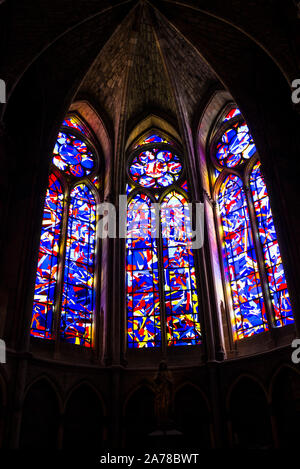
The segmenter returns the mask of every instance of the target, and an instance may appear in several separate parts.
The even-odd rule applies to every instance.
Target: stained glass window
[[[245,121],[241,122],[236,122],[226,130],[218,140],[216,150],[215,156],[221,165],[230,168],[235,167],[245,160],[248,160],[256,151],[255,144]]]
[[[127,294],[128,328],[128,342],[130,347],[138,348],[159,346],[161,343],[159,286],[157,251],[156,239],[150,227],[155,226],[155,213],[150,199],[144,194],[138,194],[132,199],[128,205],[127,234]]]
[[[156,146],[139,153],[135,152],[128,169],[131,181],[127,185],[127,195],[135,189],[139,191],[133,196],[128,205],[127,226],[127,284],[128,346],[136,348],[148,347],[187,345],[201,344],[201,336],[196,285],[196,277],[192,245],[192,239],[187,196],[176,190],[176,185],[187,194],[189,185],[186,180],[179,182],[184,173],[184,166],[182,161],[172,148],[160,147],[158,143],[165,143],[152,135],[145,139],[146,144],[153,142]],[[143,188],[150,189],[153,199],[143,192]],[[160,209],[154,208],[154,202],[159,201]],[[163,197],[160,189],[169,190]]]
[[[64,197],[62,187],[58,178],[52,173],[49,178],[49,184],[45,199],[43,218],[38,259],[32,319],[31,326],[31,334],[36,337],[43,338],[52,338],[53,313],[58,269],[59,244],[61,233],[61,225],[63,210]]]
[[[176,345],[197,344],[201,344],[201,335],[198,308],[198,301],[196,285],[196,280],[194,260],[192,249],[192,236],[187,201],[184,196],[172,190],[162,201],[161,212],[161,217],[163,248],[164,284],[165,296],[167,340],[168,345]]]
[[[287,286],[267,191],[261,171],[261,165],[258,159],[254,142],[247,125],[238,108],[235,107],[227,113],[220,123],[227,122],[227,126],[222,125],[222,130],[217,130],[212,145],[214,152],[211,159],[214,164],[218,163],[227,168],[225,177],[220,187],[217,199],[220,217],[223,260],[226,289],[229,293],[230,299],[231,320],[234,340],[241,339],[268,330],[274,325],[278,327],[293,322],[293,318]],[[253,163],[253,168],[249,179],[245,168],[249,161]],[[239,165],[241,178],[229,170]],[[212,168],[212,183],[216,183],[216,168]],[[263,288],[263,283],[267,280],[267,288]],[[245,189],[250,185],[251,192]],[[223,174],[217,169],[218,176]],[[234,123],[230,121],[235,117]]]
[[[90,174],[94,167],[94,160],[93,155],[87,146],[85,141],[74,135],[60,132],[55,145],[53,155],[53,164],[66,173],[78,177],[82,177]]]
[[[260,241],[262,245],[264,258],[271,298],[275,314],[275,322],[276,326],[282,326],[294,321],[293,317],[284,269],[282,262],[271,210],[270,203],[265,183],[261,173],[261,165],[259,161],[254,165],[250,178],[250,182],[251,190],[258,226]]]
[[[95,292],[96,204],[95,195],[100,186],[99,176],[94,174],[96,167],[95,155],[90,144],[85,137],[88,133],[86,126],[75,116],[71,115],[64,120],[53,151],[52,167],[45,199],[34,300],[31,330],[31,335],[41,338],[57,339],[55,332],[58,325],[59,335],[59,340],[91,348],[93,332],[93,318],[95,310]],[[91,175],[90,188],[86,182],[86,178]],[[60,270],[62,277],[58,285],[58,274]],[[67,223],[62,223],[65,216]],[[64,191],[61,187],[64,180]]]
[[[138,144],[136,144],[134,148],[137,148],[143,145],[146,145],[152,143],[164,143],[171,144],[172,146],[173,142],[171,140],[164,137],[160,135],[155,133],[154,135],[154,133],[144,138],[142,138]]]
[[[62,126],[71,127],[69,128],[77,129],[81,134],[86,135],[87,135],[87,128],[83,125],[82,125],[80,121],[76,116],[72,115],[73,116],[69,116],[63,121]]]
[[[226,114],[224,118],[224,121],[226,121],[230,120],[236,116],[241,114],[239,109],[235,107],[233,108],[227,113]]]
[[[79,184],[71,191],[70,198],[65,264],[63,293],[61,315],[61,335],[64,340],[68,342],[87,346],[91,346],[93,316],[95,301],[94,283],[95,261],[95,224],[96,208],[95,199],[90,189],[84,184]]]
[[[233,313],[232,316],[232,326],[234,339],[240,339],[268,329],[265,311],[264,301],[262,295],[261,281],[258,269],[258,265],[253,240],[253,236],[247,203],[242,181],[239,177],[233,175],[229,175],[221,186],[219,198],[219,204],[223,229],[224,249],[224,262],[227,281],[230,287]]]

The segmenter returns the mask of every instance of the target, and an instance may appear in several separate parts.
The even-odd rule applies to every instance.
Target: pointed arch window
[[[227,296],[231,315],[231,321],[234,340],[245,338],[268,330],[272,327],[280,327],[293,322],[293,317],[287,285],[267,190],[261,170],[261,165],[251,133],[239,109],[233,106],[221,116],[219,126],[215,132],[211,143],[212,179],[216,196],[221,248]]]
[[[31,335],[43,339],[57,339],[61,341],[88,347],[92,347],[94,330],[96,271],[96,202],[99,197],[100,184],[99,177],[100,170],[96,150],[92,143],[92,136],[88,128],[78,116],[69,114],[63,122],[54,147],[48,187],[45,199],[35,289],[31,327]]]
[[[260,242],[262,246],[263,255],[272,305],[274,313],[275,325],[279,327],[291,322],[293,322],[293,317],[287,284],[279,247],[267,190],[261,171],[261,162],[257,161],[252,170],[250,176],[250,184],[252,201],[254,205],[255,212],[258,228]]]
[[[128,203],[126,248],[127,252],[127,281],[127,328],[129,348],[158,347],[200,344],[202,340],[200,327],[194,256],[192,249],[192,233],[190,224],[188,184],[185,178],[184,160],[179,156],[178,149],[170,139],[158,133],[150,133],[134,146],[128,165],[128,180],[127,189]]]

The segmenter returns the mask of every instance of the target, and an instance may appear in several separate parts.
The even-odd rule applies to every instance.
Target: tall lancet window
[[[293,317],[287,285],[267,190],[261,170],[261,166],[254,142],[246,122],[238,108],[233,107],[224,113],[219,122],[219,126],[213,136],[211,147],[212,181],[216,196],[220,238],[226,288],[234,340],[242,339],[268,330],[272,327],[280,327],[293,322]]]
[[[99,198],[99,165],[96,151],[92,143],[92,134],[79,117],[71,114],[63,122],[54,147],[48,187],[45,199],[36,278],[31,327],[31,336],[43,339],[54,339],[91,348],[93,342],[95,306],[96,268],[96,202]]]
[[[130,348],[176,346],[201,344],[201,338],[195,268],[192,247],[192,230],[188,204],[189,198],[183,158],[179,156],[178,147],[169,139],[156,132],[143,138],[135,145],[128,162],[128,180],[127,189],[128,203],[126,248],[127,254],[127,281],[127,322],[128,344]]]

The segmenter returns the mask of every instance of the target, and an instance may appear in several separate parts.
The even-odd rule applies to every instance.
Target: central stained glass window
[[[92,347],[95,304],[96,200],[96,195],[99,188],[99,180],[95,173],[97,169],[95,153],[89,141],[89,130],[74,114],[64,120],[54,147],[48,188],[45,199],[35,289],[31,327],[31,335],[41,339],[57,339],[61,341],[88,347]]]
[[[128,171],[129,179],[127,187],[128,205],[126,246],[127,250],[127,273],[126,277],[127,297],[127,317],[128,347],[133,348],[176,346],[201,344],[201,334],[199,317],[195,267],[192,249],[192,235],[188,203],[188,185],[184,175],[184,165],[171,141],[158,134],[151,134],[137,144],[130,160]]]

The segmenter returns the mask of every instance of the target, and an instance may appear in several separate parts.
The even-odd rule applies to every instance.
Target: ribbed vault
[[[58,0],[46,0],[37,4],[32,0],[4,2],[0,21],[3,50],[0,73],[6,82],[9,97],[26,72],[35,65],[46,87],[51,85],[51,73],[59,69],[63,76],[69,76],[79,94],[85,96],[96,104],[106,114],[114,129],[118,128],[120,116],[125,114],[129,129],[146,113],[157,112],[171,119],[175,125],[178,112],[178,95],[185,106],[183,110],[191,121],[203,98],[206,99],[219,80],[223,86],[230,88],[233,83],[231,75],[241,75],[238,70],[245,68],[244,76],[250,76],[245,66],[263,56],[270,56],[287,77],[294,77],[299,64],[292,61],[293,53],[299,43],[296,12],[289,1],[285,3],[279,18],[278,9],[272,9],[271,2],[264,2],[258,5],[237,0],[222,3],[216,0],[186,1],[163,0],[158,1],[114,0],[110,1],[78,0],[63,4]],[[47,66],[57,56],[57,69]],[[286,38],[286,27],[289,23],[289,42]],[[84,54],[84,61],[78,54],[79,46]],[[261,34],[267,26],[269,32],[268,36]],[[236,100],[240,97],[230,89]]]

